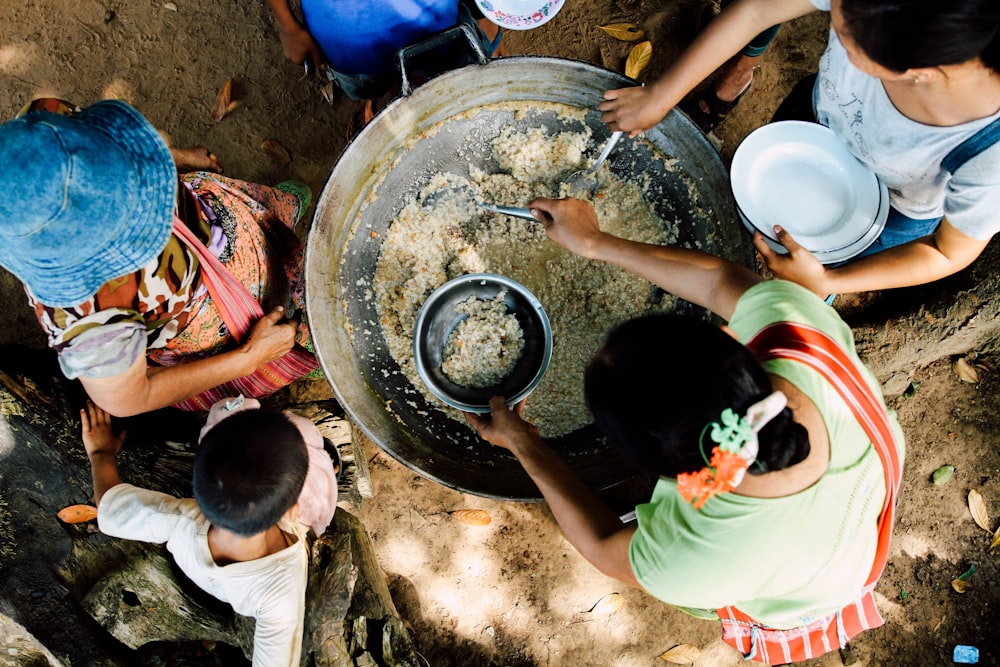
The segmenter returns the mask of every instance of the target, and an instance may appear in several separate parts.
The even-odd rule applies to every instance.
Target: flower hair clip
[[[776,391],[749,407],[745,417],[739,417],[730,407],[722,411],[721,422],[711,422],[703,429],[699,439],[699,449],[707,465],[698,471],[677,475],[677,489],[682,498],[696,509],[701,509],[709,498],[719,493],[731,491],[741,483],[749,466],[755,461],[759,450],[757,435],[762,428],[781,412],[787,406],[787,398],[781,391]],[[706,432],[716,445],[712,448],[710,458],[705,455],[704,439]]]

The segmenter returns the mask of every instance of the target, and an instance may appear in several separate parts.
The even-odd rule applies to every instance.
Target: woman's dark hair
[[[1000,0],[841,0],[840,8],[848,35],[872,61],[895,72],[902,72],[908,69],[961,64],[979,57],[988,68],[1000,73]]]
[[[282,413],[265,409],[242,411],[224,419],[210,429],[201,440],[194,462],[193,485],[195,498],[201,510],[211,523],[243,536],[255,535],[273,526],[297,501],[305,480],[309,462],[307,447],[297,427]]]
[[[636,318],[615,328],[587,368],[585,379],[585,398],[598,426],[631,463],[660,476],[674,477],[680,473],[702,469],[715,444],[706,434],[702,453],[699,442],[708,423],[721,421],[721,412],[728,407],[744,417],[748,407],[772,393],[771,381],[762,366],[747,348],[716,326],[689,316],[661,314]],[[806,428],[793,421],[791,411],[787,408],[759,432],[760,451],[756,463],[748,470],[752,475],[782,469],[804,460],[810,451]]]

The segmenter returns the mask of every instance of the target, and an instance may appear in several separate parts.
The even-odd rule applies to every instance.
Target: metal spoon
[[[571,194],[578,191],[584,191],[591,193],[596,189],[598,182],[594,174],[607,158],[613,150],[623,135],[624,131],[616,131],[611,134],[606,144],[591,167],[585,170],[579,170],[571,174],[563,183],[569,185]]]
[[[480,201],[471,185],[464,183],[452,183],[430,193],[423,200],[422,205],[427,208],[432,208],[445,201],[452,202],[460,206],[477,206],[485,210],[500,214],[508,215],[532,221],[538,221],[531,214],[529,208],[506,206]]]

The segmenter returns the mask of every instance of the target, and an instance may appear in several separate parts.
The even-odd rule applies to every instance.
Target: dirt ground
[[[987,550],[991,537],[973,522],[966,501],[969,490],[979,490],[995,518],[1000,512],[998,376],[992,369],[997,354],[996,312],[986,310],[997,297],[995,248],[962,277],[921,288],[861,298],[843,294],[836,304],[858,333],[859,349],[885,383],[889,402],[897,409],[908,439],[905,478],[891,562],[877,589],[887,624],[854,640],[849,652],[814,661],[812,665],[948,665],[956,643],[978,646],[981,664],[1000,664],[1000,641],[997,634],[997,554]],[[720,641],[718,624],[697,620],[598,573],[565,541],[544,504],[502,502],[460,493],[420,477],[368,443],[375,494],[355,509],[370,531],[397,604],[429,665],[435,667],[483,665],[530,666],[588,665],[626,667],[666,664],[657,657],[678,643],[701,648],[697,666],[748,665]],[[133,103],[179,146],[206,144],[219,156],[229,176],[271,184],[294,177],[309,183],[317,194],[347,143],[347,121],[360,107],[337,91],[331,104],[284,58],[265,2],[172,0],[34,0],[28,3],[0,2],[0,117],[8,118],[34,96],[53,95],[85,105],[107,96]],[[584,60],[621,72],[630,45],[611,39],[595,26],[630,21],[643,27],[653,43],[653,59],[641,78],[651,81],[693,36],[695,0],[570,0],[551,22],[533,31],[507,33],[505,44],[510,56],[541,54]],[[745,133],[766,122],[795,81],[814,69],[826,37],[827,17],[817,14],[784,26],[756,75],[753,90],[717,132],[725,162]],[[44,344],[13,278],[0,271],[3,300],[0,343]],[[232,76],[238,106],[219,123],[209,115],[218,88]],[[985,367],[978,383],[961,382],[951,368],[955,358],[976,351]],[[472,527],[454,520],[447,512],[464,507],[488,510],[492,523]],[[290,151],[292,162],[279,165],[259,150],[264,139],[277,139]],[[608,616],[585,613],[611,592],[624,594],[624,606]],[[970,591],[957,594],[950,582],[977,564]],[[955,466],[955,476],[945,485],[932,485],[931,472],[945,464]],[[321,382],[301,390],[312,397],[329,395],[329,388]],[[29,628],[44,642],[46,628]]]

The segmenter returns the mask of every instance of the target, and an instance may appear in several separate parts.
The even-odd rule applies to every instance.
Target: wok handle
[[[407,70],[407,60],[417,55],[463,38],[480,66],[488,63],[490,59],[477,34],[472,27],[464,23],[460,23],[452,27],[438,32],[426,38],[399,50],[396,54],[396,64],[401,76],[401,85],[400,92],[402,97],[408,97],[413,91]]]

